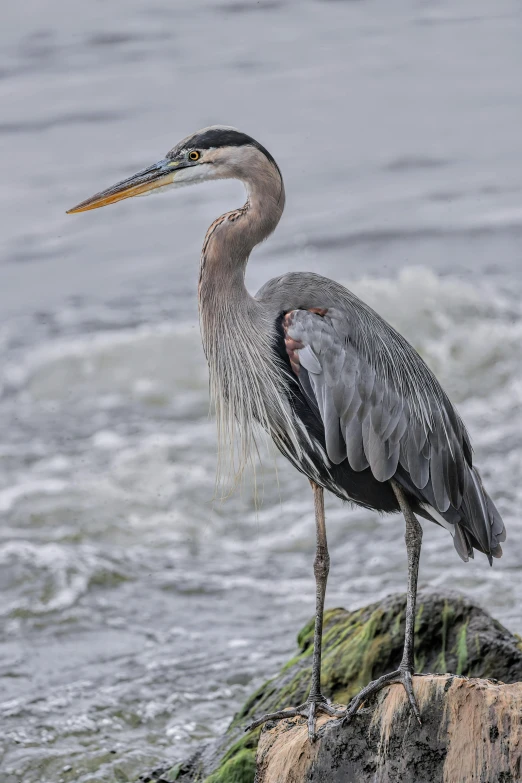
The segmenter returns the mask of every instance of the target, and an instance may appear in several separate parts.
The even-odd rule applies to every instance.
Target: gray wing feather
[[[437,444],[439,448],[435,447],[431,449],[430,470],[431,480],[435,502],[435,507],[438,511],[443,512],[447,511],[450,505],[450,501],[448,493],[446,489],[446,479],[444,467],[445,457],[445,448],[442,444]]]
[[[341,463],[346,457],[346,450],[345,443],[340,428],[339,418],[336,411],[332,396],[327,388],[323,387],[322,392],[322,406],[320,403],[320,408],[322,419],[324,423],[326,448],[328,455],[331,461],[337,464]]]
[[[427,490],[429,500],[440,513],[446,512],[452,502],[458,508],[464,489],[463,439],[467,441],[467,435],[459,418],[428,369],[410,347],[401,343],[396,351],[394,372],[386,371],[386,363],[371,360],[371,351],[386,352],[385,340],[380,345],[378,333],[370,335],[352,313],[331,307],[324,316],[305,310],[294,310],[289,335],[304,346],[298,352],[301,368],[299,381],[308,397],[312,391],[324,425],[326,448],[329,459],[338,465],[345,457],[354,471],[362,471],[369,466],[378,481],[387,481],[401,468],[407,471],[415,487],[421,491]],[[418,362],[413,376],[408,348]],[[425,374],[419,379],[419,367]],[[371,347],[367,343],[376,337]]]
[[[316,356],[313,349],[309,345],[305,345],[304,348],[299,351],[299,356],[300,364],[309,372],[315,375],[321,374],[323,370],[321,365]]]
[[[362,436],[362,425],[360,419],[356,415],[347,421],[344,431],[344,436],[346,447],[346,452],[349,463],[353,470],[359,472],[365,469],[370,465],[364,452]]]

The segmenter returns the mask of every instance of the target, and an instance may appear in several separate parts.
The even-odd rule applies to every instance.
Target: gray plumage
[[[289,311],[291,301],[301,303],[301,308],[293,310],[287,331],[289,337],[305,346],[298,351],[301,365],[298,381],[311,405],[317,408],[324,428],[326,452],[330,462],[339,465],[346,460],[354,471],[361,472],[368,468],[380,483],[394,478],[424,506],[420,512],[439,524],[436,512],[448,523],[458,553],[464,560],[473,555],[473,543],[483,552],[498,557],[501,553],[500,542],[505,539],[505,530],[497,510],[484,489],[478,472],[472,465],[472,450],[465,426],[432,372],[411,345],[375,312],[344,287],[319,275],[298,273],[270,280],[255,297],[274,313]],[[313,307],[327,308],[324,317],[309,310]]]
[[[472,462],[472,448],[464,425],[432,372],[408,342],[354,294],[332,280],[309,273],[287,274],[266,283],[254,298],[248,293],[243,279],[251,250],[271,234],[280,220],[286,202],[282,173],[270,153],[252,137],[226,126],[211,126],[183,139],[160,161],[87,200],[70,211],[84,211],[154,189],[198,183],[213,179],[236,178],[244,183],[248,198],[243,207],[220,216],[209,228],[202,249],[198,292],[202,338],[209,366],[211,394],[215,404],[220,448],[219,472],[227,477],[240,477],[256,443],[256,426],[269,433],[280,450],[311,480],[341,497],[380,511],[399,511],[399,503],[390,483],[392,479],[403,488],[417,513],[449,528],[459,555],[466,561],[476,547],[490,558],[500,556],[505,533],[503,523]]]

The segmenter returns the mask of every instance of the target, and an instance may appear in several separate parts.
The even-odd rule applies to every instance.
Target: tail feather
[[[485,553],[492,565],[492,557],[500,557],[503,553],[500,545],[506,538],[505,526],[496,507],[484,488],[480,475],[476,469],[472,467],[467,470],[463,500],[460,510],[461,520],[455,528],[459,528],[465,538],[468,547],[475,548]],[[456,549],[462,557],[461,551],[463,547],[462,541],[457,547],[457,532],[454,539]]]
[[[498,546],[506,540],[506,530],[502,519],[496,507],[490,497],[486,494],[486,500],[490,518],[492,521],[492,547]]]
[[[453,538],[455,549],[464,562],[474,557],[474,549],[487,555],[490,565],[493,557],[498,558],[502,556],[501,544],[506,538],[505,526],[499,512],[483,486],[481,478],[476,468],[466,464],[465,468],[463,497],[459,509],[451,505],[445,512],[437,510],[430,483],[420,491],[414,484],[408,472],[399,468],[394,477],[417,503],[413,507],[417,514],[448,529]]]
[[[468,562],[469,558],[474,558],[474,554],[473,547],[470,542],[465,530],[458,522],[454,526],[454,534],[453,538],[455,549],[464,562]]]

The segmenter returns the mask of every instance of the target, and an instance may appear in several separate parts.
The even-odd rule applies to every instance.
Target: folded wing
[[[314,308],[310,310],[292,310],[283,316],[283,326],[287,348],[293,354],[292,369],[310,405],[319,412],[324,429],[327,454],[332,463],[339,464],[346,459],[353,470],[362,471],[369,467],[377,480],[383,482],[395,477],[414,496],[436,522],[446,524],[453,533],[456,549],[464,560],[473,555],[473,547],[493,556],[501,556],[500,542],[505,538],[504,526],[498,512],[483,487],[479,474],[473,466],[470,442],[463,423],[435,377],[421,358],[401,336],[372,312]]]

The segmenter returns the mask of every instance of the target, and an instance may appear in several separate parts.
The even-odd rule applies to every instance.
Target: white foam
[[[58,495],[63,493],[69,482],[59,479],[47,478],[47,479],[27,481],[7,488],[0,492],[0,512],[6,513],[12,509],[16,503],[23,499],[27,499],[32,496],[41,495]]]
[[[206,370],[198,332],[192,325],[163,324],[111,331],[75,338],[61,338],[30,351],[17,362],[8,364],[4,367],[4,377],[11,388],[24,389],[37,399],[59,399],[75,393],[83,395],[120,394],[142,398],[152,393],[156,401],[159,396],[171,397],[177,388],[204,389],[206,385]]]

